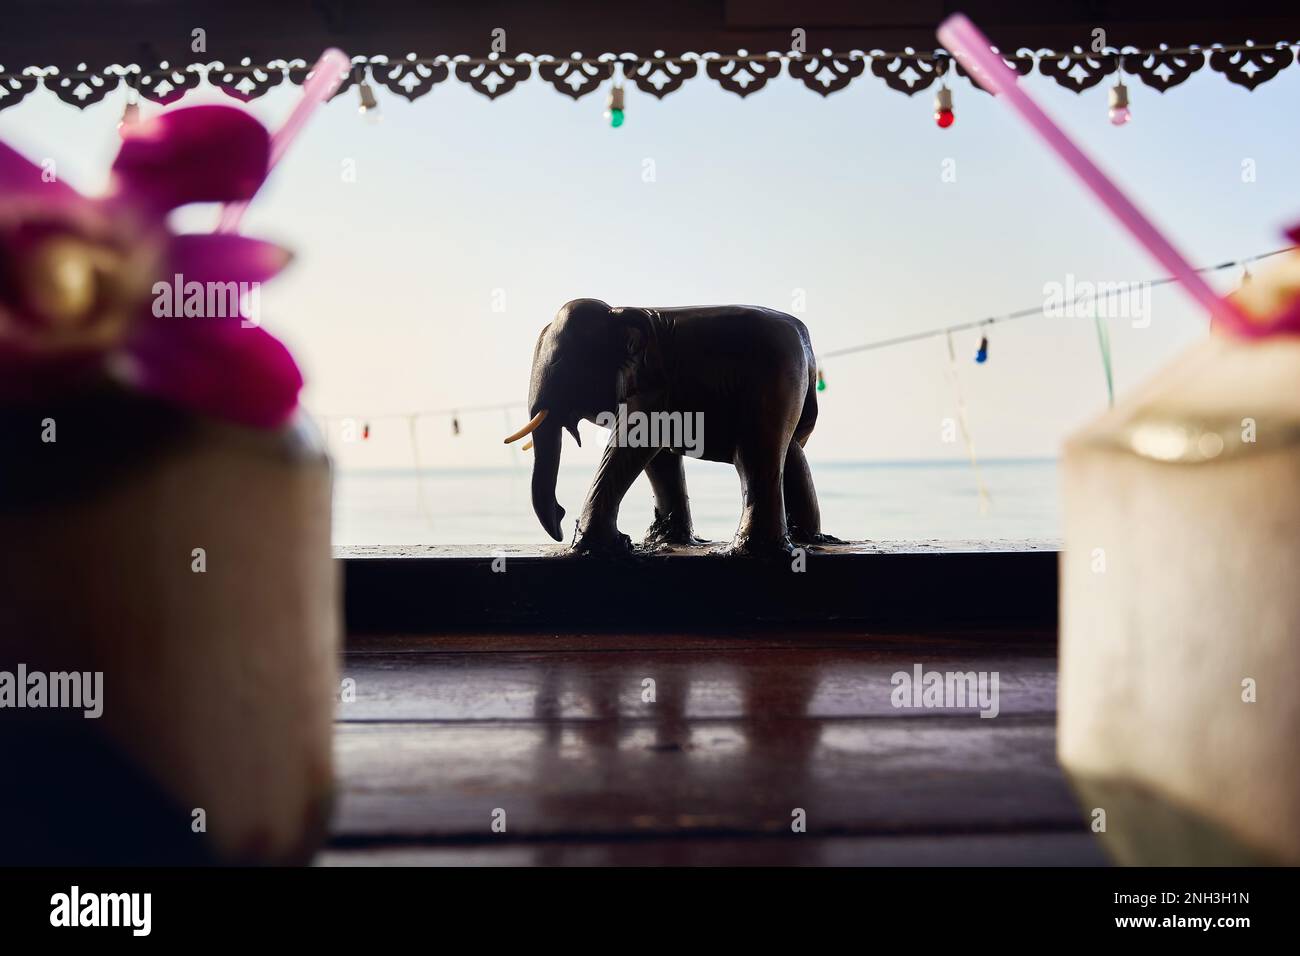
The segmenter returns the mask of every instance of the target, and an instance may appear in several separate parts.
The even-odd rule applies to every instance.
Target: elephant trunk
[[[562,541],[561,522],[566,512],[559,504],[555,495],[563,432],[558,419],[541,424],[533,433],[534,449],[534,463],[531,487],[532,501],[535,513],[543,527],[554,540]]]

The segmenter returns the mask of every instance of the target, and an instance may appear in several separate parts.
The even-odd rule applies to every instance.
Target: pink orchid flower
[[[101,198],[85,198],[0,142],[0,402],[27,401],[111,375],[136,390],[202,414],[253,427],[272,428],[283,424],[295,410],[303,378],[285,346],[233,309],[226,315],[175,315],[154,305],[179,275],[186,286],[238,288],[270,279],[289,262],[289,253],[276,245],[235,235],[172,233],[165,219],[170,210],[192,202],[233,202],[251,199],[267,174],[269,149],[268,131],[252,117],[232,107],[204,106],[168,112],[124,130],[124,141],[113,166],[109,195]]]

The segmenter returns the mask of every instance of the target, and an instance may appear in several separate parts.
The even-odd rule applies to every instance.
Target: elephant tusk
[[[504,440],[504,444],[509,444],[529,434],[537,428],[543,421],[546,417],[548,413],[548,409],[542,409],[524,426],[519,430]]]
[[[525,444],[521,446],[521,450],[526,451],[530,450],[533,446],[533,440],[530,438]]]

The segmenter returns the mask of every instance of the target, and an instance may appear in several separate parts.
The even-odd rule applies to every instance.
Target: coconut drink
[[[0,566],[0,735],[29,771],[4,799],[26,821],[22,834],[2,852],[15,862],[64,863],[201,862],[282,863],[307,860],[324,834],[331,794],[331,729],[339,647],[339,587],[330,552],[331,468],[320,437],[297,404],[302,378],[286,348],[263,329],[249,290],[272,278],[291,258],[277,245],[233,234],[178,235],[167,226],[167,213],[190,202],[246,202],[266,177],[272,142],[262,125],[236,108],[199,107],[172,111],[126,128],[107,196],[87,199],[0,143],[0,533],[6,542]]]
[[[1148,865],[1300,863],[1300,704],[1292,690],[1300,675],[1300,599],[1293,570],[1300,564],[1300,508],[1294,495],[1300,468],[1300,255],[1294,248],[1231,297],[1220,297],[1133,202],[1038,106],[972,22],[958,14],[941,25],[939,38],[977,82],[1006,102],[1119,223],[1205,311],[1213,333],[1066,441],[1062,459],[1065,545],[1061,561],[1058,758],[1074,783],[1085,817],[1117,862]],[[1287,234],[1300,244],[1300,225]]]

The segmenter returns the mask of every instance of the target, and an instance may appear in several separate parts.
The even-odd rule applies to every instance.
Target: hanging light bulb
[[[359,103],[359,111],[369,122],[376,123],[381,119],[378,102],[362,68],[357,68],[355,78],[358,87]]]
[[[452,432],[453,436],[459,436],[460,432],[460,425],[458,417],[456,413],[453,413],[451,424]]]
[[[368,440],[370,436],[370,424],[366,421],[363,426],[363,431],[362,436],[363,440]]]
[[[140,112],[138,100],[138,94],[133,86],[128,86],[127,97],[122,116],[117,126],[119,133],[125,133],[128,128],[138,123],[140,119]]]
[[[1109,109],[1108,113],[1110,122],[1116,126],[1125,125],[1131,118],[1127,88],[1121,78],[1109,92]]]
[[[819,368],[818,370],[816,388],[819,392],[826,390],[827,386],[823,371]]]
[[[952,106],[952,97],[951,90],[947,87],[945,82],[936,93],[934,104],[934,117],[938,128],[946,129],[953,125],[955,118]]]
[[[621,80],[615,80],[612,85],[606,101],[606,111],[604,115],[609,121],[611,127],[616,128],[620,127],[624,121],[624,90]]]
[[[985,334],[981,339],[975,358],[976,364],[984,364],[988,358],[988,338]]]

